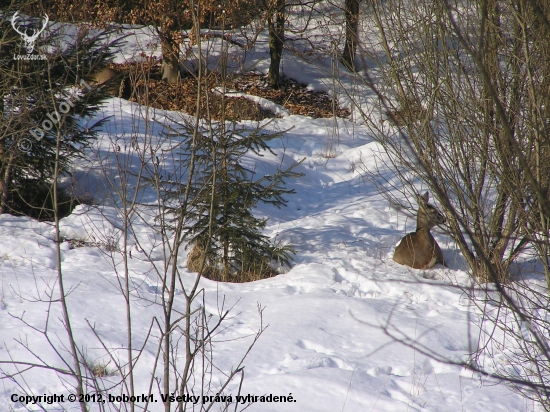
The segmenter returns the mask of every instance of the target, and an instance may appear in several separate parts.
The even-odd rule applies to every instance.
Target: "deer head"
[[[49,18],[47,14],[45,16],[46,19],[41,29],[37,29],[33,28],[32,30],[33,34],[31,36],[27,35],[26,31],[22,31],[18,30],[15,22],[17,18],[18,12],[16,12],[11,19],[11,23],[14,30],[22,36],[24,42],[24,46],[28,54],[32,53],[34,49],[35,42],[39,35],[44,30],[47,25]]]

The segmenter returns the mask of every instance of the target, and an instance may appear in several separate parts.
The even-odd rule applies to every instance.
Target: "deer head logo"
[[[18,13],[17,11],[11,19],[11,23],[14,30],[22,36],[24,42],[24,46],[28,54],[30,54],[33,52],[36,40],[40,34],[45,28],[49,20],[47,13],[45,16],[45,21],[41,29],[34,29],[36,28],[31,29],[33,33],[31,36],[27,35],[27,30],[20,31],[16,25],[16,21]]]

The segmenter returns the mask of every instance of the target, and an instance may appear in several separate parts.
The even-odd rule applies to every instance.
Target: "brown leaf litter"
[[[191,115],[196,115],[198,82],[195,76],[190,74],[182,78],[180,84],[169,84],[161,80],[161,69],[159,64],[150,60],[146,63],[135,63],[112,65],[110,67],[120,72],[126,73],[127,83],[131,85],[125,96],[131,101],[159,109],[181,111]],[[290,78],[282,78],[279,89],[271,89],[267,84],[267,76],[253,71],[245,74],[233,75],[225,79],[225,88],[267,99],[284,107],[292,114],[297,114],[316,118],[349,117],[349,110],[339,108],[338,103],[328,93],[312,91]],[[218,72],[209,72],[201,83],[200,116],[204,118],[210,117],[218,120],[224,117],[229,121],[252,120],[259,120],[276,117],[273,113],[262,109],[258,104],[244,97],[223,97],[212,91],[222,86],[224,82]]]

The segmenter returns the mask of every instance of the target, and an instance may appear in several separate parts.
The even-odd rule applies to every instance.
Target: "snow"
[[[290,112],[282,106],[272,102],[267,99],[261,97],[239,92],[232,90],[226,90],[225,94],[221,88],[216,88],[211,91],[219,95],[224,95],[231,98],[235,98],[242,97],[255,103],[259,105],[262,109],[270,112],[274,115],[278,117],[282,117],[289,116]]]
[[[266,131],[288,131],[270,144],[276,156],[248,157],[260,173],[279,163],[285,165],[306,158],[296,171],[304,173],[304,177],[287,182],[297,193],[287,196],[289,206],[279,209],[260,204],[255,213],[270,218],[264,233],[296,246],[294,267],[276,277],[246,284],[218,283],[201,278],[206,312],[214,317],[231,308],[228,324],[215,336],[213,386],[242,359],[260,326],[258,304],[262,309],[262,323],[266,327],[245,360],[242,394],[292,396],[293,402],[257,402],[246,410],[259,412],[410,411],[531,411],[525,400],[503,385],[425,356],[419,348],[425,347],[450,360],[465,360],[471,348],[477,346],[474,320],[480,314],[470,304],[462,288],[469,284],[462,258],[449,237],[434,232],[450,268],[439,266],[423,271],[401,266],[391,260],[393,249],[404,234],[414,228],[414,221],[393,210],[362,173],[384,155],[363,126],[345,119],[316,119],[288,114],[267,124]],[[61,264],[75,341],[90,362],[109,363],[109,354],[123,363],[127,344],[121,256],[105,246],[123,247],[121,217],[108,190],[108,179],[118,179],[113,144],[118,145],[130,168],[140,163],[130,137],[160,136],[162,126],[181,115],[152,109],[147,122],[140,106],[113,97],[103,107],[103,115],[111,116],[87,162],[76,165],[75,178],[83,191],[95,195],[99,206],[79,206],[60,223],[62,237],[90,242],[88,246],[71,248],[68,242],[61,243]],[[53,226],[27,218],[0,214],[0,360],[40,361],[66,369],[41,332],[47,327],[54,344],[68,360],[57,282],[57,264]],[[145,339],[155,317],[162,320],[161,285],[143,251],[151,251],[152,262],[161,265],[163,257],[156,234],[143,223],[136,222],[134,232],[141,243],[129,240],[133,347],[143,349],[135,368],[135,394],[153,394],[158,402],[149,405],[150,412],[163,410],[158,388],[149,389],[159,332]],[[11,400],[12,394],[67,394],[74,392],[71,379],[47,369],[36,368],[24,374],[25,380],[4,379],[0,388],[0,411],[47,410],[80,410],[77,403],[26,405]],[[284,68],[288,75],[317,89],[328,83],[316,66],[286,54]],[[126,55],[149,42],[146,29],[127,40]],[[192,285],[196,276],[185,269],[186,254],[179,258],[185,286]],[[404,346],[386,334],[417,339],[413,346]],[[2,375],[25,368],[1,363]],[[223,393],[237,395],[239,382],[235,379]],[[175,301],[176,310],[185,310],[181,289]],[[155,193],[145,192],[142,201],[154,203]],[[247,65],[257,62],[258,50],[248,56]],[[118,374],[105,379],[106,384],[121,378]],[[154,373],[160,379],[163,373],[158,366]],[[99,410],[95,403],[88,404],[92,411]],[[254,126],[253,122],[242,122],[243,126]],[[254,67],[266,67],[265,60]],[[159,146],[168,144],[159,137]],[[119,396],[120,387],[111,392]]]

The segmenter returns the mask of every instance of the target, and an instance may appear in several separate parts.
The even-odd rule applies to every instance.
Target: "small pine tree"
[[[80,79],[107,62],[112,56],[112,49],[118,42],[107,40],[113,33],[106,29],[93,34],[87,29],[78,29],[73,25],[66,25],[54,30],[45,29],[37,40],[32,57],[44,57],[35,60],[14,58],[21,55],[26,58],[29,54],[22,46],[21,36],[12,28],[11,19],[13,12],[7,11],[1,16],[0,27],[0,213],[7,212],[49,219],[53,217],[51,188],[55,162],[59,162],[61,172],[66,174],[72,161],[82,155],[83,148],[95,137],[97,129],[105,119],[92,125],[86,124],[82,120],[97,111],[99,103],[107,97],[106,91],[98,90],[89,91],[80,85]],[[32,23],[20,22],[29,18],[22,18],[17,21],[19,31],[29,30]],[[56,160],[56,144],[60,146],[60,157]]]
[[[205,274],[209,277],[227,281],[231,276],[238,281],[248,280],[271,276],[275,274],[270,264],[274,259],[284,265],[289,265],[294,251],[290,246],[279,246],[271,244],[268,237],[260,233],[266,224],[267,219],[261,219],[253,215],[252,210],[260,202],[271,204],[277,207],[287,205],[283,195],[294,193],[294,189],[285,189],[285,179],[302,176],[292,170],[302,162],[295,163],[285,170],[277,170],[274,174],[259,176],[244,165],[243,157],[251,152],[259,156],[265,151],[272,152],[267,143],[282,133],[263,133],[260,127],[254,130],[226,130],[221,123],[219,128],[204,134],[194,148],[189,140],[185,151],[187,155],[184,162],[190,161],[190,154],[194,150],[196,167],[191,190],[193,197],[190,203],[194,206],[188,209],[189,222],[186,235],[195,249],[187,266],[198,271],[200,259],[206,259],[207,267]]]

